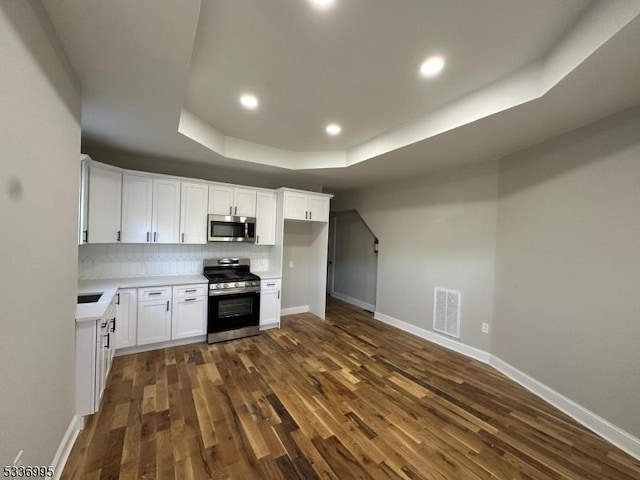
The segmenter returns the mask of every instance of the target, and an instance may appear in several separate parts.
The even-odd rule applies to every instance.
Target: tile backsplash
[[[252,271],[264,271],[269,269],[269,247],[238,243],[221,243],[200,245],[127,244],[91,244],[79,246],[79,256],[78,275],[81,280],[95,279],[187,274],[202,273],[204,258],[221,258],[234,257],[251,259]]]

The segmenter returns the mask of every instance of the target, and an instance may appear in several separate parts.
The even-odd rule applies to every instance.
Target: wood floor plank
[[[518,479],[627,480],[640,479],[640,463],[488,366],[376,321],[365,311],[329,298],[326,322],[306,313],[283,318],[282,328],[263,332],[258,336],[215,345],[195,344],[116,358],[100,410],[90,418],[77,440],[61,478],[74,479],[269,479],[318,479],[487,480]]]

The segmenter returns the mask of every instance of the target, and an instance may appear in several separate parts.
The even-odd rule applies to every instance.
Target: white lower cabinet
[[[103,393],[106,386],[115,350],[114,336],[117,326],[117,306],[114,301],[108,308],[101,320],[84,322],[76,324],[76,363],[75,367],[76,383],[76,405],[77,415],[83,416],[95,413],[99,408]]]
[[[281,296],[281,280],[279,279],[261,280],[260,313],[260,329],[264,329],[278,327],[280,326]]]
[[[203,284],[190,285],[140,288],[137,292],[137,346],[145,345],[199,336],[206,334],[206,324],[208,301],[208,284]]]
[[[171,331],[171,336],[172,340],[192,337],[206,334],[207,311],[208,299],[206,285],[190,288],[180,287],[173,287],[173,309]]]
[[[138,306],[137,297],[137,289],[134,288],[130,289],[120,289],[118,295],[117,318],[117,325],[115,337],[115,347],[118,349],[132,347],[137,345],[137,310]]]
[[[139,297],[137,313],[137,345],[145,345],[167,341],[171,339],[171,299],[167,296],[160,296],[155,299],[143,301],[144,295],[139,293]]]

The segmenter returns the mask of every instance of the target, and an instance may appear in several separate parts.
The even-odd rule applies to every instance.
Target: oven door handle
[[[209,296],[219,296],[235,294],[252,293],[260,293],[260,288],[258,285],[257,287],[241,288],[234,289],[214,290],[209,290]]]

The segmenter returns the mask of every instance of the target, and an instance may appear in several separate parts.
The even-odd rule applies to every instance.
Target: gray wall
[[[490,335],[481,333],[481,323],[491,323],[493,315],[495,248],[498,177],[496,164],[487,164],[468,168],[458,169],[421,179],[410,180],[337,195],[332,208],[336,210],[356,209],[380,240],[377,277],[376,311],[425,329],[432,330],[433,314],[433,293],[435,286],[462,291],[461,318],[461,342],[488,351],[490,347]]]
[[[640,109],[626,113],[561,137],[504,161],[501,168],[498,222],[495,316],[493,335],[493,354],[636,436],[640,437],[640,230]]]
[[[374,236],[355,210],[335,213],[335,226],[334,273],[333,292],[374,306],[376,302],[377,270],[377,256],[373,251]]]
[[[310,267],[311,261],[310,257],[311,235],[311,225],[307,223],[284,221],[284,239],[282,277],[282,300],[281,305],[283,309],[295,307],[308,306],[309,304]],[[289,268],[289,261],[294,261],[294,268]]]
[[[0,382],[2,388],[0,395],[0,465],[10,465],[18,451],[23,449],[22,465],[50,465],[58,446],[74,415],[74,377],[75,299],[77,287],[77,225],[80,137],[80,97],[79,88],[40,3],[26,0],[0,2],[0,65],[4,66],[0,79],[0,223],[2,230],[0,237]]]

